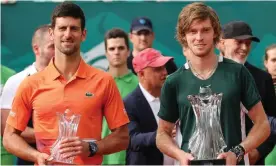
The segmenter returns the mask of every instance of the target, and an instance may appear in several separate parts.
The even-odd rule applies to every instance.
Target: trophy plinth
[[[54,159],[50,157],[48,160],[47,158],[46,165],[52,166],[50,165],[77,165],[75,164],[66,162],[54,160]]]
[[[59,113],[58,111],[57,115],[59,120],[59,134],[57,139],[52,146],[50,152],[52,153],[47,161],[47,165],[76,165],[73,163],[74,157],[66,158],[64,158],[64,154],[60,154],[59,149],[62,139],[70,137],[75,137],[77,132],[78,126],[80,119],[80,115],[74,114],[69,110],[66,110],[65,113]]]
[[[221,103],[222,97],[222,93],[216,94],[218,93],[213,93],[209,86],[200,87],[199,95],[189,95],[188,98],[192,106],[196,119],[196,123],[195,130],[191,137],[189,141],[188,148],[190,153],[196,158],[189,163],[192,165],[224,165],[226,164],[224,159],[216,159],[219,154],[224,152],[227,146],[224,139],[221,128],[220,121]]]

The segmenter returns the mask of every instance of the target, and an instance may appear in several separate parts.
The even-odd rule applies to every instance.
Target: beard
[[[60,52],[68,56],[70,56],[74,54],[79,50],[76,46],[68,48],[69,47],[64,47],[60,46],[58,49]]]
[[[213,52],[213,47],[208,47],[210,48],[206,48],[206,49],[201,51],[200,49],[200,51],[196,49],[190,48],[191,51],[195,56],[200,57],[204,57],[209,55],[212,50]]]

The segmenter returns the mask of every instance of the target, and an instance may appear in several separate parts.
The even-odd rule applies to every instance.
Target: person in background
[[[251,46],[252,42],[260,42],[259,38],[258,38],[253,35],[251,27],[247,23],[243,21],[232,21],[222,26],[222,31],[221,38],[219,44],[221,45],[220,49],[223,53],[225,57],[230,59],[245,66],[253,77],[257,87],[259,93],[261,97],[261,99],[265,112],[267,116],[276,117],[276,97],[274,91],[271,75],[249,63],[247,60],[251,50]],[[266,156],[270,153],[274,146],[274,144],[267,140],[257,148],[252,150],[249,154],[249,158],[250,164],[265,165],[264,161]],[[242,106],[241,119],[246,122],[241,125],[246,129],[244,137],[249,133],[253,126],[252,120],[247,115],[248,111]]]
[[[133,50],[131,51],[129,56],[127,60],[127,65],[130,70],[135,74],[137,74],[134,69],[133,66],[132,62],[134,57],[141,51],[147,48],[152,48],[153,43],[155,36],[154,34],[152,21],[149,18],[145,17],[137,17],[132,20],[129,36],[129,38],[133,45]],[[168,75],[169,75],[177,70],[177,67],[172,58],[165,66],[168,73]]]
[[[43,70],[47,66],[54,55],[54,46],[53,42],[50,38],[49,29],[51,25],[42,25],[36,29],[33,35],[32,40],[32,47],[35,57],[35,62],[31,65],[26,68],[22,71],[16,74],[9,78],[3,89],[3,94],[1,97],[1,115],[2,119],[1,124],[1,135],[3,135],[6,123],[6,120],[11,110],[12,106],[12,102],[19,86],[22,81],[27,77],[38,72]],[[21,135],[33,148],[36,148],[32,119],[30,119],[27,127]],[[18,158],[16,165],[32,165],[35,163]]]
[[[136,88],[138,84],[138,80],[137,76],[130,71],[127,67],[127,58],[130,52],[129,49],[129,42],[127,33],[118,28],[114,28],[106,32],[104,39],[106,55],[109,65],[108,73],[112,75],[115,81],[120,93],[122,98],[126,97],[126,96]],[[126,159],[126,150],[104,156],[102,165],[125,165]],[[104,118],[103,125],[102,134],[102,138],[104,138],[110,134],[111,132],[108,127],[106,120]]]
[[[265,69],[266,67],[267,72],[271,74],[273,81],[275,93],[276,95],[276,44],[271,44],[273,45],[268,46],[265,51],[264,63]],[[274,144],[274,146],[276,143],[276,118],[274,117],[269,117],[270,124],[272,133],[270,141],[271,140]],[[275,161],[276,155],[276,145],[274,148],[272,152],[268,155],[265,161],[265,164],[268,165],[276,165],[276,159]]]
[[[13,155],[7,152],[5,148],[3,147],[2,140],[2,134],[1,135],[1,153],[1,165],[14,165],[15,163],[16,157]],[[1,65],[1,77],[0,94],[0,98],[2,95],[3,88],[5,84],[8,79],[9,78],[16,73],[15,71],[3,65]],[[1,122],[5,121],[2,115],[1,118]],[[3,131],[3,130],[1,127],[1,134]],[[2,104],[2,98],[0,101]],[[1,112],[2,114],[2,109]]]
[[[172,165],[174,160],[163,154],[157,149],[156,144],[156,135],[159,118],[158,119],[157,114],[160,108],[160,102],[159,98],[163,84],[167,76],[167,72],[165,66],[172,58],[163,56],[160,52],[156,50],[151,48],[147,48],[140,52],[134,57],[133,61],[133,65],[134,69],[137,74],[139,81],[139,86],[124,99],[125,108],[130,119],[130,123],[128,124],[130,139],[130,143],[127,152],[126,165]]]

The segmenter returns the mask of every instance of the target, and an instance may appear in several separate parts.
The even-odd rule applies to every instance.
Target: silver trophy
[[[57,139],[54,143],[51,148],[51,154],[47,162],[47,165],[74,165],[74,162],[73,164],[74,157],[69,157],[71,158],[64,159],[64,154],[60,154],[59,151],[60,142],[65,138],[77,136],[76,135],[80,119],[80,115],[74,114],[69,110],[68,109],[63,113],[57,113],[57,116],[59,120],[59,134]]]
[[[200,88],[198,95],[190,95],[187,97],[191,104],[195,115],[196,121],[195,131],[189,140],[188,148],[191,154],[194,156],[195,160],[190,162],[191,165],[222,165],[226,164],[224,159],[216,159],[218,154],[222,153],[226,150],[227,146],[224,140],[220,123],[221,104],[222,98],[222,93],[212,93],[210,86],[204,86]]]

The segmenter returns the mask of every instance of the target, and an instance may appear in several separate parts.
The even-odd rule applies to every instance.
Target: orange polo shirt
[[[58,72],[54,65],[52,60],[48,66],[44,70],[26,78],[21,84],[18,89],[13,102],[11,111],[7,120],[7,123],[18,130],[24,131],[32,114],[33,116],[33,122],[38,151],[50,154],[50,148],[58,136],[58,119],[56,113],[59,112],[63,113],[67,109],[76,114],[80,114],[81,118],[78,127],[77,134],[80,138],[101,140],[102,122],[103,116],[105,116],[110,129],[115,129],[130,122],[124,108],[123,102],[114,80],[110,75],[105,72],[92,67],[87,64],[81,59],[77,72],[70,81],[65,81],[64,77]],[[96,155],[93,157],[85,157],[77,156],[74,161],[77,165],[84,164],[101,164],[102,160],[102,155]]]

